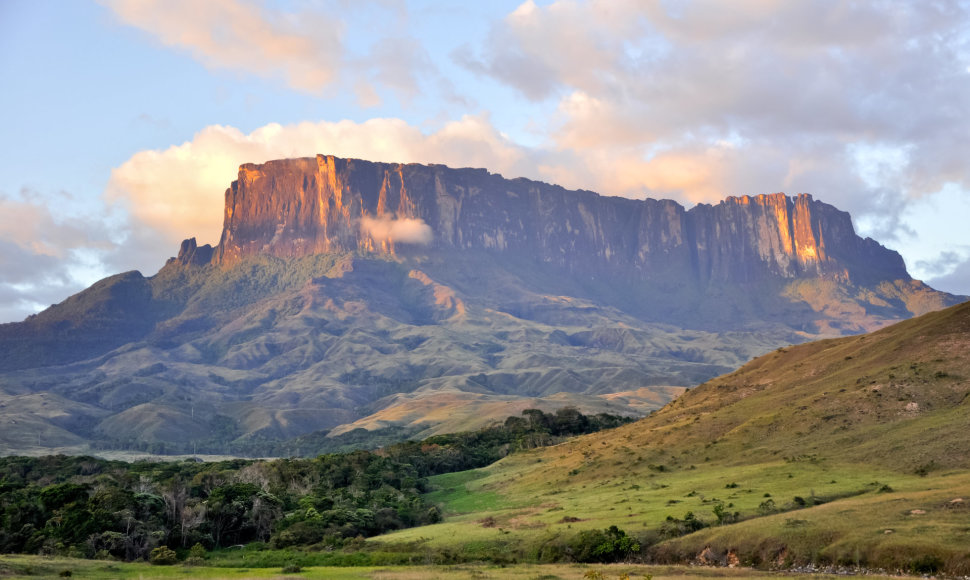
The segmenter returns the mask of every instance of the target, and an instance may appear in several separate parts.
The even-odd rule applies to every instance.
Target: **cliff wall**
[[[843,281],[910,280],[900,255],[855,234],[849,215],[804,193],[792,198],[782,193],[728,198],[715,205],[700,204],[688,210],[671,200],[613,198],[523,179],[509,180],[481,169],[452,169],[441,165],[389,164],[319,155],[315,158],[288,159],[240,166],[238,178],[226,192],[224,229],[218,247],[211,253],[211,261],[228,266],[254,254],[294,257],[333,251],[395,252],[404,244],[417,242],[434,247],[524,253],[575,272],[622,274],[646,280],[670,278],[697,283],[756,282],[765,278],[825,277]],[[209,250],[184,244],[179,261],[197,263],[209,257]],[[401,230],[426,228],[427,236],[400,236]]]

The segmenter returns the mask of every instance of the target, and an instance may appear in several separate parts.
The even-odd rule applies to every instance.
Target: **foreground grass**
[[[830,464],[824,461],[778,462],[746,466],[700,465],[679,468],[617,465],[611,469],[591,470],[573,469],[574,474],[557,478],[557,473],[567,474],[569,467],[545,471],[539,453],[510,458],[487,470],[431,479],[440,489],[432,496],[445,509],[445,523],[401,531],[375,539],[380,542],[423,542],[433,546],[453,546],[491,539],[516,541],[542,534],[555,534],[617,525],[631,533],[656,528],[669,516],[682,519],[688,511],[707,522],[716,521],[715,508],[719,506],[732,515],[736,511],[744,517],[759,515],[763,503],[780,510],[802,498],[807,504],[866,494],[874,494],[881,489],[920,489],[928,479],[880,470]]]
[[[71,571],[70,578],[159,580],[172,579],[244,580],[262,578],[293,578],[345,580],[480,580],[488,579],[555,580],[584,580],[592,576],[605,579],[636,578],[651,578],[655,580],[682,578],[768,578],[791,577],[786,574],[763,572],[742,568],[716,568],[669,566],[648,566],[624,564],[598,565],[567,565],[563,564],[498,566],[478,565],[340,568],[336,567],[316,567],[304,568],[298,573],[283,573],[280,568],[226,568],[171,566],[153,566],[143,563],[125,563],[16,555],[0,556],[0,576],[12,579],[61,578],[64,571]],[[830,575],[813,575],[814,578],[838,578]],[[890,578],[883,576],[868,576],[872,578]]]
[[[923,477],[871,466],[848,465],[817,458],[800,458],[749,465],[728,465],[711,462],[693,465],[639,462],[633,450],[623,462],[591,469],[562,467],[577,454],[556,455],[555,448],[509,458],[489,468],[432,480],[439,488],[433,497],[443,506],[447,519],[441,524],[396,532],[371,540],[389,549],[407,544],[414,553],[450,554],[481,560],[536,561],[543,543],[560,541],[586,529],[601,529],[614,525],[641,539],[651,562],[685,563],[697,560],[705,548],[711,564],[737,560],[741,565],[775,569],[810,564],[861,567],[911,573],[970,573],[970,473],[955,469]],[[679,538],[664,538],[656,533],[669,517],[684,518],[689,511],[711,527]],[[598,440],[587,437],[586,459],[595,461]],[[730,516],[719,526],[715,509]],[[729,522],[736,511],[739,522]]]

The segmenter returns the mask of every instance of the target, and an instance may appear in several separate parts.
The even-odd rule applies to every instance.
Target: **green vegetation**
[[[731,578],[742,579],[779,577],[780,575],[746,569],[665,566],[629,564],[586,564],[450,565],[371,566],[345,567],[300,566],[300,573],[283,572],[283,566],[263,567],[212,568],[173,566],[159,567],[144,563],[130,563],[29,556],[0,556],[0,576],[13,579],[55,578],[69,570],[72,578],[91,579],[112,578],[122,580],[141,580],[175,578],[194,578],[212,580],[237,580],[253,578],[279,579],[282,573],[288,578],[301,578],[325,580],[460,580],[496,578],[515,580],[586,580],[590,578],[601,578],[611,580],[662,580],[690,578]],[[828,580],[836,580],[839,576],[818,574],[811,577]],[[875,575],[867,577],[882,580],[888,577]]]
[[[634,424],[506,458],[461,483],[464,495],[456,489],[457,473],[444,485],[434,476],[429,485],[452,489],[439,494],[446,520],[434,526],[395,532],[368,542],[387,545],[414,543],[442,552],[472,543],[480,552],[531,560],[546,558],[545,544],[564,545],[583,532],[617,526],[640,543],[639,557],[651,562],[699,562],[771,568],[806,567],[813,569],[839,567],[957,575],[970,574],[966,524],[970,502],[970,454],[965,444],[970,418],[970,358],[970,303],[902,323],[871,335],[824,341],[775,351],[735,372],[693,389],[658,412]],[[492,505],[468,514],[466,496],[490,494]]]
[[[263,541],[276,550],[309,545],[337,549],[359,537],[369,537],[393,530],[440,522],[441,510],[422,493],[428,491],[426,477],[487,465],[512,451],[552,444],[570,436],[630,422],[607,414],[588,417],[568,407],[551,414],[531,409],[496,426],[476,432],[438,436],[419,442],[402,442],[375,452],[360,451],[322,455],[314,459],[284,459],[272,461],[238,460],[210,463],[192,461],[123,463],[86,457],[0,458],[0,551],[148,560],[157,565],[174,564],[180,556],[203,560],[206,550]],[[363,563],[360,558],[348,560],[340,556],[337,563]]]

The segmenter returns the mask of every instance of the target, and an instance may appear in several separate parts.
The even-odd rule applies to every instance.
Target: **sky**
[[[687,207],[741,195],[806,192],[851,214],[857,231],[901,253],[912,275],[941,290],[970,296],[970,1],[692,0],[517,1],[275,0],[0,0],[0,322],[21,320],[109,275],[135,269],[152,276],[188,237],[215,244],[221,231],[224,193],[242,163],[325,154],[390,162],[442,163],[457,167],[483,167],[507,177],[526,177],[610,195],[675,199]]]

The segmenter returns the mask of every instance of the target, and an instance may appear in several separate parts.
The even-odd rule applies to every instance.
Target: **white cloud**
[[[741,1],[728,3],[706,0],[671,3],[600,0],[585,2],[563,0],[540,7],[528,1],[496,25],[476,56],[466,46],[460,60],[470,68],[512,86],[528,98],[557,101],[558,128],[552,135],[551,145],[577,152],[629,153],[649,161],[657,150],[695,151],[697,163],[707,164],[708,146],[736,136],[756,149],[769,147],[798,165],[808,142],[843,151],[847,146],[861,141],[911,152],[901,179],[907,195],[916,197],[949,181],[970,186],[970,168],[962,161],[961,130],[970,124],[970,78],[960,72],[965,65],[960,50],[966,45],[970,14],[966,5],[955,3],[928,5],[919,2],[846,4],[815,0],[788,2]],[[828,170],[852,176],[856,166],[842,154]],[[694,178],[682,185],[686,196],[697,197],[691,190]],[[720,185],[729,192],[739,184],[728,181]]]
[[[386,216],[375,218],[365,215],[361,220],[361,229],[375,240],[379,242],[387,240],[393,243],[428,245],[433,239],[433,231],[422,219],[408,218],[393,218]]]
[[[382,100],[378,89],[386,88],[406,104],[420,93],[424,82],[441,78],[423,45],[416,39],[400,32],[407,29],[407,12],[403,4],[392,2],[356,2],[334,1],[301,5],[299,10],[287,11],[259,0],[100,0],[122,23],[145,31],[167,47],[185,51],[208,68],[232,70],[281,81],[294,90],[320,96],[327,95],[338,86],[353,86],[361,107],[378,106]],[[373,38],[378,29],[380,38],[368,46],[360,47],[360,38]],[[347,36],[354,36],[354,42],[346,41]]]
[[[158,38],[164,45],[188,50],[195,58],[210,67],[242,70],[268,77],[281,73],[292,88],[310,92],[319,92],[334,80],[342,54],[341,38],[342,25],[340,20],[318,12],[284,13],[267,9],[259,4],[244,0],[208,0],[204,2],[189,0],[102,0],[123,23],[145,30]]]

